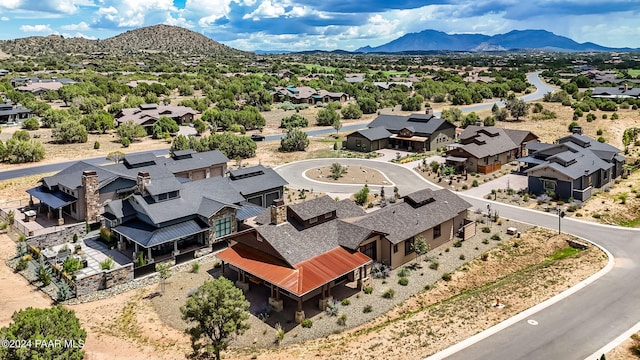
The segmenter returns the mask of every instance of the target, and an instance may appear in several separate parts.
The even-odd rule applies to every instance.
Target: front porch
[[[389,137],[389,146],[393,149],[399,149],[414,152],[430,151],[430,147],[428,141],[430,140],[426,137],[414,136],[404,137],[394,134]]]
[[[212,246],[209,240],[209,228],[194,219],[184,222],[160,228],[155,228],[147,224],[137,221],[117,226],[111,229],[116,239],[118,251],[128,257],[134,264],[135,278],[155,272],[155,264],[160,262],[171,261],[175,264],[186,262],[195,258],[198,251],[211,251]]]

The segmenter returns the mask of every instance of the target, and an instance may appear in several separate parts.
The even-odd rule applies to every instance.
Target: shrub
[[[303,321],[302,319],[301,326],[304,328],[311,328],[313,325],[313,323],[311,319],[304,319]]]
[[[281,140],[281,145],[279,150],[283,152],[304,151],[309,145],[309,140],[307,134],[301,130],[296,128],[291,129],[287,130],[285,136]]]
[[[316,117],[317,125],[322,126],[332,126],[336,121],[340,119],[340,116],[333,108],[329,107],[328,108],[322,109],[318,111]]]
[[[487,261],[489,256],[488,253],[483,253],[482,255],[481,253],[480,259],[483,261]]]
[[[461,241],[457,241],[452,245],[457,248],[458,248],[462,246],[462,242]]]
[[[363,313],[369,313],[373,311],[371,310],[373,310],[371,305],[365,305],[363,309]]]
[[[40,127],[39,121],[35,118],[30,118],[26,120],[25,120],[22,125],[22,128],[28,130],[38,130]]]
[[[398,281],[398,284],[402,286],[407,286],[409,282],[408,278],[404,277],[400,277]]]
[[[482,228],[482,232],[485,233],[490,233],[491,229],[490,231],[490,228],[485,226],[485,227]]]
[[[73,274],[76,271],[82,268],[82,265],[79,259],[73,257],[69,257],[64,261],[63,266],[63,271],[69,274]]]
[[[369,188],[367,187],[363,187],[363,188],[354,194],[354,200],[357,204],[361,206],[365,205],[368,199],[369,192]]]
[[[494,233],[491,237],[492,240],[501,240],[501,238],[499,234],[498,233]]]
[[[398,271],[397,275],[400,277],[406,277],[410,275],[410,270],[406,267],[404,267]]]
[[[107,257],[106,259],[99,263],[102,270],[111,270],[114,264],[114,261],[112,257]]]
[[[293,114],[293,115],[286,117],[284,117],[281,121],[280,128],[296,128],[307,127],[308,125],[308,120],[302,116],[297,114]]]
[[[390,267],[384,264],[380,263],[376,263],[372,266],[371,273],[374,278],[383,279],[388,277],[390,273]]]
[[[17,272],[22,271],[26,269],[28,265],[28,261],[24,258],[26,257],[21,257],[18,262],[15,269]]]
[[[452,275],[449,273],[444,273],[442,276],[442,280],[447,281],[451,281],[452,279]]]
[[[193,264],[192,262],[191,268],[191,272],[194,273],[198,273],[200,268],[200,264],[198,262],[194,262]]]
[[[329,303],[328,303],[326,308],[325,311],[329,316],[337,316],[339,312],[340,308],[339,303],[335,300]]]
[[[101,145],[99,141],[95,141],[94,144],[93,148],[97,150],[100,149],[100,145]]]
[[[460,260],[465,260],[466,258],[464,254],[461,254],[459,257]]]
[[[343,306],[347,306],[350,305],[350,300],[348,299],[344,299],[341,301],[341,305]]]
[[[388,288],[390,289],[385,290],[385,291],[382,296],[383,298],[388,299],[393,299],[395,295],[395,290]]]
[[[435,260],[433,260],[429,266],[430,269],[437,270],[439,267],[439,262]]]
[[[347,316],[346,314],[342,314],[338,317],[337,322],[337,324],[341,326],[345,326],[347,321]]]

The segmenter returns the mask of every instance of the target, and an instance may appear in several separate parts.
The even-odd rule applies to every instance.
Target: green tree
[[[166,116],[160,116],[153,126],[152,134],[154,139],[163,138],[165,133],[175,133],[179,131],[179,126],[176,121]]]
[[[178,151],[185,150],[190,148],[190,142],[188,138],[186,136],[182,135],[177,135],[173,140],[173,142],[170,151],[175,152],[173,151]]]
[[[360,190],[354,194],[354,200],[358,205],[362,206],[366,204],[368,199],[369,191],[370,193],[369,188],[365,186]]]
[[[80,360],[84,359],[85,354],[82,349],[86,339],[86,331],[81,327],[80,323],[73,310],[69,310],[59,305],[48,308],[40,309],[28,307],[12,314],[12,323],[0,330],[0,339],[22,342],[30,341],[33,346],[12,348],[6,347],[0,347],[0,359],[59,359]],[[68,345],[64,344],[57,346],[35,346],[36,342],[41,343],[45,342],[54,344],[58,341],[69,341]]]
[[[43,145],[38,141],[33,140],[25,141],[12,138],[6,141],[3,160],[12,163],[17,163],[36,162],[41,160],[44,158],[45,152]]]
[[[401,109],[404,111],[417,111],[421,110],[424,99],[421,95],[415,95],[407,98],[402,101],[402,104]]]
[[[415,237],[414,244],[414,250],[417,256],[416,259],[417,262],[420,262],[420,257],[426,254],[430,249],[430,247],[426,240],[423,236],[420,235]]]
[[[157,272],[160,278],[161,291],[164,295],[166,281],[171,275],[170,265],[169,264],[165,262],[166,263],[156,263],[155,268],[156,272]]]
[[[117,129],[117,134],[121,142],[124,144],[123,140],[127,139],[129,143],[134,140],[142,138],[147,135],[146,130],[140,125],[132,121],[127,121],[127,122],[120,124]]]
[[[337,163],[332,163],[330,169],[331,174],[328,176],[331,178],[335,180],[336,180],[343,176],[343,174],[347,172],[347,167],[343,166],[339,163],[335,162]]]
[[[305,151],[309,144],[308,136],[305,132],[297,128],[287,129],[285,135],[281,140],[280,151],[286,152],[301,151]]]
[[[217,360],[221,360],[221,352],[227,348],[229,342],[233,336],[242,334],[250,327],[246,322],[249,316],[249,303],[245,298],[242,290],[235,287],[231,281],[222,277],[213,280],[209,280],[199,287],[195,293],[189,297],[185,305],[180,309],[184,320],[195,323],[187,331],[191,336],[191,342],[194,358],[206,358],[214,355]]]
[[[57,142],[62,144],[77,143],[83,143],[87,142],[88,138],[88,133],[84,125],[77,121],[73,120],[66,120],[61,123],[57,123],[52,132],[52,138]]]
[[[327,107],[327,108],[319,110],[316,116],[316,119],[317,125],[322,126],[331,126],[336,122],[334,121],[339,120],[340,116],[333,108],[329,107]]]
[[[63,110],[50,109],[45,111],[41,117],[42,126],[46,128],[53,128],[57,123],[61,123],[62,121],[70,118],[70,114],[67,111]]]
[[[337,136],[339,132],[343,125],[341,121],[338,118],[332,125],[332,126],[336,131],[336,136]]]
[[[12,140],[13,139],[21,141],[28,141],[30,140],[30,136],[28,132],[25,130],[16,130],[12,136]]]
[[[465,128],[470,125],[475,125],[480,119],[478,115],[474,112],[471,112],[466,115],[461,123],[461,127]]]
[[[109,152],[106,158],[106,160],[112,161],[117,164],[124,160],[126,155],[123,152],[119,151]]]
[[[307,127],[308,125],[308,120],[302,116],[298,114],[292,114],[291,116],[285,117],[281,120],[280,128],[296,128]]]
[[[88,131],[96,131],[102,134],[106,134],[107,130],[111,130],[115,128],[115,123],[113,115],[103,110],[89,114],[84,115],[81,122],[85,127]]]
[[[365,96],[367,97],[358,98],[357,103],[359,107],[364,114],[370,114],[375,113],[378,109],[378,104],[374,98],[369,96]]]
[[[32,117],[24,121],[21,128],[32,131],[33,130],[37,130],[40,128],[40,124],[38,120],[37,119]]]
[[[207,128],[207,124],[203,121],[200,119],[196,119],[194,122],[194,127],[198,135],[199,135],[203,134],[206,130]]]
[[[441,114],[441,118],[446,120],[451,123],[461,122],[464,117],[463,113],[462,112],[459,108],[449,108],[447,109],[442,110]]]
[[[506,101],[505,107],[510,113],[512,117],[514,117],[515,121],[519,121],[519,118],[527,115],[529,110],[530,105],[523,100],[514,98]]]
[[[341,109],[341,113],[343,118],[346,119],[358,119],[362,117],[363,113],[358,104],[349,104]]]

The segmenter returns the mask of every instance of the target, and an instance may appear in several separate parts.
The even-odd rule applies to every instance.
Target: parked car
[[[265,138],[265,136],[261,134],[253,134],[250,136],[253,141],[263,141]]]

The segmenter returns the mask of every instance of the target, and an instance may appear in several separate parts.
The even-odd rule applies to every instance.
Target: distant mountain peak
[[[420,51],[469,51],[473,52],[488,51],[501,51],[523,49],[553,49],[557,51],[628,51],[633,49],[608,48],[590,42],[579,43],[569,38],[541,29],[513,30],[504,34],[499,34],[491,36],[479,34],[448,34],[435,30],[427,29],[416,33],[410,33],[392,41],[377,47],[366,46],[355,50],[362,53],[377,52],[382,53]]]
[[[219,43],[199,33],[176,26],[160,24],[131,30],[103,40],[92,40],[81,38],[65,38],[59,35],[37,36],[10,40],[0,41],[0,50],[12,54],[33,55],[50,53],[58,54],[104,52],[115,54],[131,53],[144,51],[199,55],[236,55],[244,53]]]

